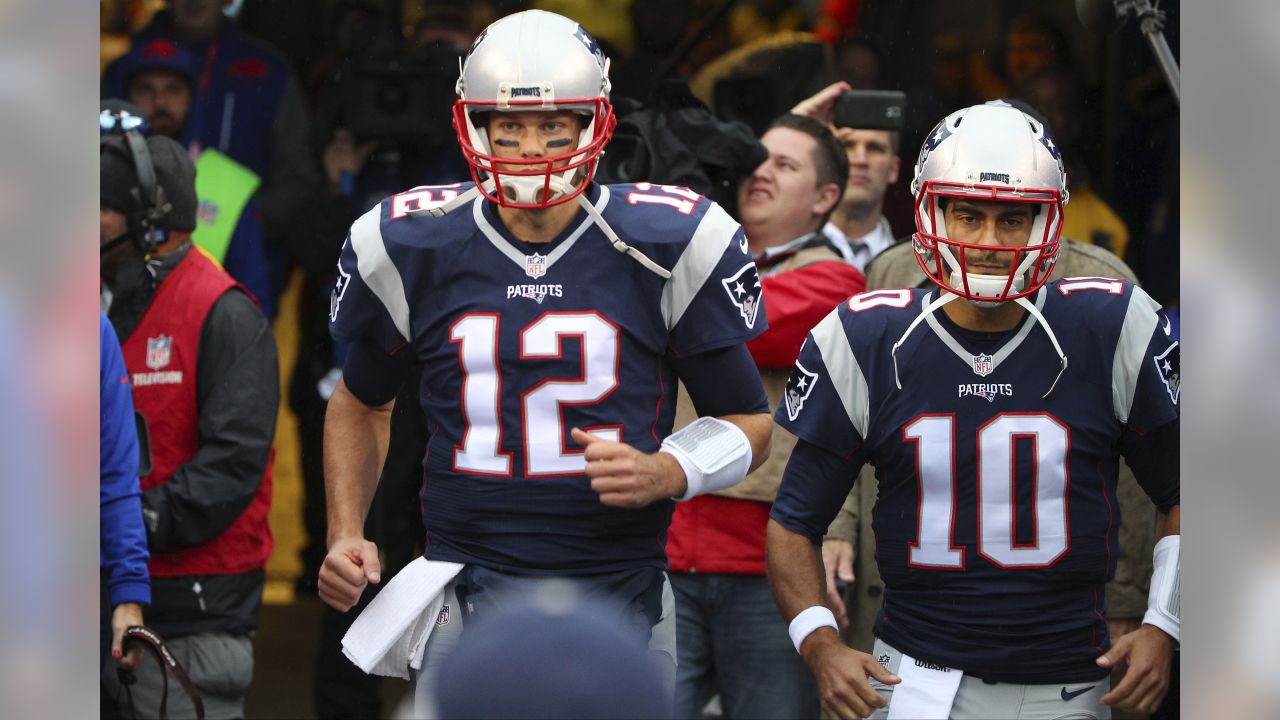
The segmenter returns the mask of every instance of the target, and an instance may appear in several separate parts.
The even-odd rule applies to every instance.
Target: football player
[[[352,348],[326,416],[325,447],[329,551],[318,578],[321,597],[336,609],[349,610],[368,583],[381,581],[377,549],[361,532],[384,457],[392,399],[408,363],[422,363],[421,403],[431,426],[421,496],[428,559],[467,564],[445,593],[445,616],[459,619],[433,631],[427,650],[427,668],[457,637],[455,629],[504,601],[520,602],[533,579],[561,576],[625,607],[623,621],[651,638],[654,648],[674,658],[674,627],[651,631],[660,619],[673,624],[664,543],[674,501],[732,486],[766,457],[772,425],[760,379],[744,343],[766,329],[759,280],[743,232],[722,208],[687,188],[644,184],[601,186],[591,178],[616,122],[609,100],[608,62],[595,40],[571,19],[529,10],[498,20],[479,35],[463,63],[453,121],[475,182],[413,189],[387,199],[354,222],[341,256],[331,307],[331,333]],[[678,380],[684,380],[703,418],[671,436]]]
[[[794,400],[776,414],[779,423],[799,437],[773,508],[766,544],[769,578],[797,648],[816,675],[825,711],[835,717],[1011,718],[1110,717],[1110,707],[1152,712],[1167,689],[1172,650],[1179,637],[1177,577],[1180,523],[1178,448],[1178,344],[1159,308],[1138,286],[1109,278],[1068,278],[1045,285],[1057,256],[1063,209],[1068,199],[1060,153],[1040,122],[999,101],[956,111],[936,126],[919,153],[912,190],[916,197],[915,253],[936,290],[879,290],[852,297],[813,328],[800,354],[789,387]],[[865,462],[875,466],[880,487],[873,518],[878,566],[886,587],[872,655],[844,647],[824,598],[823,568],[815,548]],[[1117,639],[1108,637],[1103,587],[1114,571],[1119,524],[1116,499],[1117,461],[1121,453],[1160,512],[1149,609],[1141,629]],[[1129,668],[1115,688],[1109,688],[1108,674],[1123,661]]]

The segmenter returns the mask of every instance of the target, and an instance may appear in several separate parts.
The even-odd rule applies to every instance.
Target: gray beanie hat
[[[159,226],[182,232],[193,232],[196,226],[197,200],[195,186],[195,167],[189,155],[181,144],[165,136],[146,137],[147,150],[159,185],[170,208],[159,220]],[[140,184],[134,163],[139,159],[133,158],[124,136],[111,136],[102,139],[100,157],[100,207],[116,210],[128,215],[137,209],[130,197],[131,190]]]

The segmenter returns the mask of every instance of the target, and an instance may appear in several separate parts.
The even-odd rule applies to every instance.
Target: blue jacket
[[[270,174],[272,154],[272,126],[277,106],[290,79],[290,69],[284,57],[264,43],[242,34],[232,21],[224,21],[222,28],[213,39],[200,45],[188,44],[182,45],[196,62],[197,116],[188,120],[188,128],[199,135],[184,140],[198,139],[203,147],[215,148],[243,164],[265,180]],[[103,89],[120,98],[127,97],[125,78],[131,69],[130,56],[125,56],[110,64],[103,74]],[[140,48],[155,39],[173,39],[170,21],[166,13],[159,13],[152,22],[132,38],[132,48]]]
[[[129,379],[116,333],[105,315],[100,313],[100,566],[107,569],[110,602],[113,607],[126,602],[149,604],[151,599],[148,565],[149,556],[142,514],[141,493],[138,475],[139,451]]]

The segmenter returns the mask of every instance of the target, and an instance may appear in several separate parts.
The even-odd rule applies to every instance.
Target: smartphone
[[[834,110],[834,124],[838,127],[846,127],[863,129],[902,130],[906,106],[906,94],[900,91],[864,90],[854,90],[841,94],[837,99]]]

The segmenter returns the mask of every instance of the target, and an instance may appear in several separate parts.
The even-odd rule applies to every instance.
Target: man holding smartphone
[[[843,199],[822,231],[829,237],[849,263],[864,271],[872,259],[895,242],[895,236],[883,212],[884,199],[888,188],[898,180],[900,129],[905,107],[905,95],[895,91],[855,91],[849,83],[839,80],[791,109],[793,113],[812,117],[830,125],[846,150],[850,169]]]

